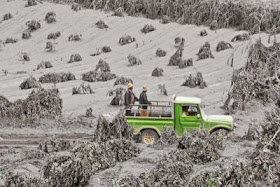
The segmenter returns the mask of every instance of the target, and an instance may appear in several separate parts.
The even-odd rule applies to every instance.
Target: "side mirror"
[[[197,114],[197,119],[200,119],[200,114]]]

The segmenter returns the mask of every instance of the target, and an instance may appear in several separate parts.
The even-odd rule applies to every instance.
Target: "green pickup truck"
[[[163,127],[166,126],[171,128],[175,130],[177,136],[182,136],[184,131],[188,131],[193,129],[197,129],[201,127],[210,131],[211,133],[215,131],[223,129],[224,130],[231,131],[233,128],[233,119],[231,116],[221,115],[206,115],[203,111],[201,107],[201,99],[193,97],[179,97],[173,96],[172,102],[160,101],[151,101],[156,105],[148,105],[146,110],[142,109],[142,105],[132,105],[131,112],[129,112],[129,116],[126,116],[127,123],[133,127],[134,127],[134,135],[140,135],[141,142],[147,144],[152,144],[160,137]]]

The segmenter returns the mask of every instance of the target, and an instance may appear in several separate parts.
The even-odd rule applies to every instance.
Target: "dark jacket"
[[[128,89],[125,94],[124,99],[124,105],[127,106],[131,104],[134,104],[135,102],[135,101],[139,101],[139,100],[132,91],[133,96],[134,94],[134,103],[131,103],[131,92],[128,90],[130,89]]]
[[[146,92],[143,91],[140,95],[139,100],[139,104],[150,104],[152,103],[148,101],[147,97]],[[142,106],[143,109],[147,109],[147,106]]]

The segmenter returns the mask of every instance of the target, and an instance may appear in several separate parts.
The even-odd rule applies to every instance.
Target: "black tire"
[[[154,144],[159,138],[159,136],[157,132],[153,130],[149,129],[145,130],[144,129],[141,133],[140,138],[141,143],[148,144]]]

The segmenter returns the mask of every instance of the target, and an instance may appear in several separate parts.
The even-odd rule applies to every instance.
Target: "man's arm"
[[[124,105],[127,106],[128,106],[130,102],[129,101],[129,94],[130,93],[126,92],[124,98],[125,100]]]
[[[145,93],[143,97],[144,103],[145,104],[150,104],[152,103],[148,101],[147,96]]]

